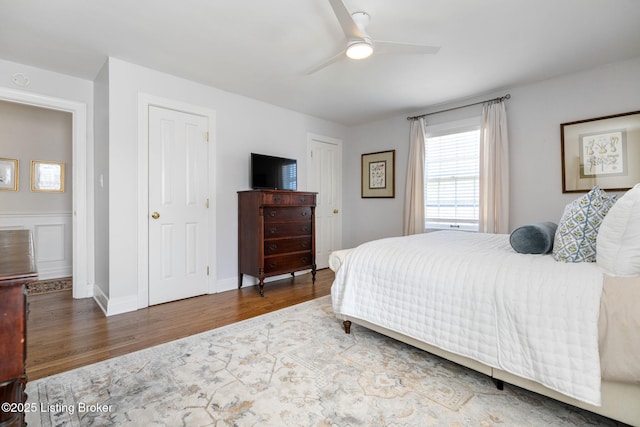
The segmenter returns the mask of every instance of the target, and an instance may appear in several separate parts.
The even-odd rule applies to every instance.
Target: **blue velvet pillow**
[[[550,222],[542,222],[533,224],[522,226],[515,229],[510,235],[510,244],[516,252],[526,254],[547,254],[551,252],[553,248],[554,237],[557,229],[557,224]]]

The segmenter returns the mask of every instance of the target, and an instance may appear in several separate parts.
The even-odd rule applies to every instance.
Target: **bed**
[[[331,292],[334,312],[344,321],[347,332],[351,321],[488,375],[498,383],[507,382],[631,425],[640,425],[640,311],[634,307],[640,300],[640,275],[611,275],[597,262],[558,262],[550,255],[517,253],[513,248],[507,235],[445,231],[384,239],[363,244],[354,249],[334,252],[330,258],[330,268],[337,273]]]

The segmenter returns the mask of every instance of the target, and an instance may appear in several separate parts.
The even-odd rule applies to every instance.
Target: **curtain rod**
[[[468,107],[494,101],[502,101],[506,99],[511,99],[511,94],[506,94],[505,96],[499,97],[492,99],[473,103],[447,109],[420,115],[407,117],[407,120],[413,120],[425,117],[431,115],[450,111]]]

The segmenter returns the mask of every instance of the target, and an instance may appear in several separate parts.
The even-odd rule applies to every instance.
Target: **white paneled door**
[[[342,249],[342,214],[341,210],[342,168],[342,145],[340,140],[316,135],[309,135],[308,139],[309,161],[309,191],[317,192],[315,215],[316,225],[316,264],[318,269],[327,268],[329,256],[333,251]]]
[[[186,298],[207,293],[208,287],[208,193],[208,119],[202,116],[151,106],[149,110],[149,298],[150,305]]]

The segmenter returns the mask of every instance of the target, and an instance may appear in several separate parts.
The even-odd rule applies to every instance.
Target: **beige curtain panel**
[[[480,148],[479,215],[479,232],[509,234],[509,172],[507,119],[505,101],[499,101],[491,101],[484,104],[482,112],[482,122]]]
[[[405,193],[404,218],[404,235],[423,233],[425,226],[424,211],[425,207],[424,192],[425,135],[425,123],[423,118],[411,120],[409,148],[409,156],[407,170]]]

